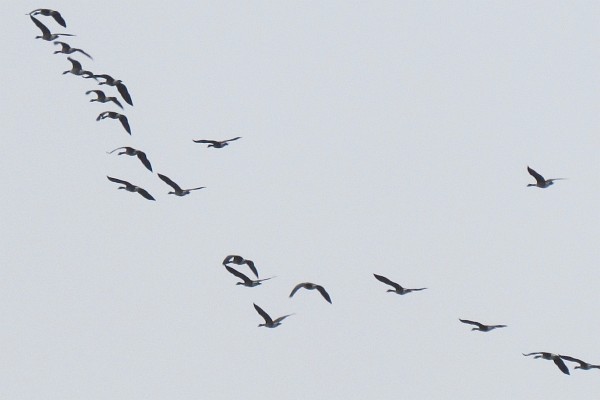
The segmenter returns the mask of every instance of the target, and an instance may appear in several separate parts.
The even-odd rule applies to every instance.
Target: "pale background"
[[[521,352],[551,351],[600,364],[599,267],[600,129],[600,3],[592,1],[403,1],[376,2],[300,1],[131,2],[107,1],[10,2],[4,6],[0,97],[4,151],[0,159],[2,240],[0,256],[0,399],[487,399],[596,398],[600,392],[600,370],[573,371],[566,377],[550,361],[526,359]],[[130,138],[116,120],[94,121],[100,111],[119,109],[109,104],[89,103],[84,91],[97,88],[93,81],[60,73],[71,65],[50,43],[33,39],[40,32],[24,14],[40,6],[60,10],[69,28],[62,28],[49,17],[39,17],[52,31],[77,34],[64,40],[91,53],[95,61],[76,55],[86,69],[124,80],[136,105],[125,109],[134,133]],[[230,253],[254,259],[262,277],[278,276],[256,288],[240,287],[219,263]],[[104,153],[122,145],[145,150],[155,169],[186,187],[208,186],[182,199],[165,194],[171,189],[133,158]],[[389,293],[371,274],[382,274],[407,287],[428,287],[427,291],[401,296]],[[289,300],[291,288],[303,280],[323,284],[334,299],[331,306],[315,292],[302,291]],[[252,307],[254,301],[274,317],[294,312],[278,329],[256,328],[262,320]],[[118,189],[105,175],[121,178],[148,189],[157,202]],[[528,164],[547,178],[570,178],[547,189],[529,188]],[[473,332],[457,318],[510,325],[489,333]],[[224,139],[243,136],[224,149],[208,149],[191,139]]]

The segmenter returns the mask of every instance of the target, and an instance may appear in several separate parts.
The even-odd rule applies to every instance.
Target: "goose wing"
[[[66,28],[67,26],[65,21],[59,12],[54,10],[48,10],[50,15],[51,16],[52,16],[57,23]]]
[[[64,42],[60,41],[56,41],[55,40],[54,45],[61,45],[61,52],[68,52],[71,47],[70,45]]]
[[[482,327],[486,326],[478,322],[469,320],[461,319],[458,320],[461,322],[467,324],[475,325],[479,327],[480,328],[484,328]]]
[[[122,83],[119,83],[116,85],[119,92],[123,98],[129,105],[133,106],[132,100],[130,95],[128,91],[126,86]]]
[[[46,37],[51,35],[51,33],[49,29],[40,21],[36,18],[30,15],[31,20],[32,20],[37,27],[41,30],[42,34],[42,36]]]
[[[272,322],[276,323],[280,323],[282,321],[286,318],[294,314],[288,314],[290,315],[286,315],[279,317]]]
[[[289,296],[291,298],[300,288],[304,288],[305,287],[305,283],[300,283],[295,286]]]
[[[193,142],[197,143],[214,144],[218,143],[217,141],[213,140],[206,140],[200,139],[202,140],[193,140]]]
[[[569,369],[561,358],[560,356],[557,356],[552,358],[556,366],[565,374],[570,375]]]
[[[549,356],[550,353],[544,352],[533,352],[531,353],[527,353],[529,354],[521,353],[525,356],[540,355],[542,356],[547,355]]]
[[[326,291],[323,286],[317,285],[315,287],[325,299],[325,300],[331,304],[333,304],[329,295]]]
[[[403,288],[398,284],[381,275],[373,274],[375,278],[381,282],[382,282],[393,287],[397,290],[402,290]]]
[[[136,191],[145,198],[149,200],[155,201],[155,198],[148,193],[145,189],[137,187],[137,189]]]
[[[247,277],[247,276],[231,267],[227,266],[225,266],[228,272],[241,279],[246,283],[248,284],[252,283],[252,280]]]
[[[528,166],[527,169],[528,173],[535,178],[537,183],[542,184],[546,181],[545,180],[542,175],[541,175],[534,170],[532,169]]]
[[[82,70],[82,66],[80,62],[70,57],[67,57],[67,58],[72,64],[73,71],[74,70]]]
[[[175,191],[182,191],[182,189],[174,182],[169,178],[164,175],[160,174],[157,176],[167,184],[172,187]]]
[[[125,130],[131,135],[131,130],[126,116],[122,114],[119,114],[118,118]]]
[[[129,147],[119,147],[109,152],[105,152],[108,154],[111,154],[118,150],[123,149],[132,149]]]
[[[108,176],[107,175],[108,180],[112,182],[122,184],[127,186],[130,187],[135,186],[130,183],[126,181],[119,179]]]
[[[272,324],[273,322],[273,321],[269,315],[261,308],[257,305],[253,303],[255,309],[263,318],[267,324]],[[286,317],[281,317],[277,319],[280,320]]]
[[[89,54],[83,50],[78,48],[74,48],[73,51],[74,52],[79,52],[83,54],[92,60],[93,60],[93,57]]]
[[[110,112],[106,111],[102,112],[97,116],[96,121],[100,121],[102,119],[106,118],[107,116]]]
[[[560,359],[561,357],[564,361],[565,360],[578,363],[581,365],[584,365],[589,364],[579,359],[569,356],[564,355],[560,355]]]
[[[120,103],[116,97],[110,97],[109,100],[116,104],[116,105],[122,109],[123,109],[123,107],[121,103]]]
[[[150,162],[147,158],[146,154],[144,152],[140,151],[138,151],[137,156],[138,158],[147,169],[152,172],[152,167]]]
[[[243,260],[242,263],[244,263],[248,265],[248,266],[257,278],[259,278],[258,272],[253,261],[252,260],[248,260],[242,259]]]
[[[206,187],[198,187],[194,188],[187,189],[185,190],[190,191],[202,189]]]
[[[241,138],[242,137],[236,137],[234,138],[222,141],[222,143],[224,143],[237,140]]]
[[[90,91],[86,91],[85,94],[88,95],[91,93],[95,93],[96,94],[98,99],[101,99],[106,97],[105,93],[101,90],[88,90]]]

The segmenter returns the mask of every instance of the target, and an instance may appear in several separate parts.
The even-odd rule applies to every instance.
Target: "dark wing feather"
[[[81,49],[77,48],[73,49],[74,52],[79,52],[83,54],[89,58],[93,60],[93,57],[86,52]]]
[[[290,315],[286,315],[279,317],[272,322],[277,323],[278,323],[282,321],[286,318],[292,315],[293,314],[288,314]]]
[[[237,140],[241,138],[242,137],[236,137],[234,138],[222,141],[222,143],[224,143]]]
[[[317,285],[316,288],[325,299],[325,300],[331,304],[333,304],[332,303],[331,299],[329,295],[323,287],[319,285]]]
[[[530,175],[531,175],[536,179],[537,183],[542,183],[542,185],[545,181],[545,179],[538,173],[535,170],[531,169],[528,165],[527,169]]]
[[[108,176],[107,175],[108,180],[117,183],[122,184],[128,186],[133,186],[132,184],[126,181],[115,178]]]
[[[170,179],[164,175],[160,174],[157,174],[160,179],[170,186],[176,191],[181,191],[182,189],[174,182]]]
[[[50,11],[50,14],[54,19],[57,23],[66,28],[67,26],[65,21],[61,15],[58,11],[52,11],[54,10]]]
[[[82,66],[80,62],[70,57],[67,57],[67,58],[72,64],[73,69],[77,70],[81,70],[82,68]]]
[[[553,360],[555,364],[564,374],[570,375],[569,369],[568,368],[564,362],[560,357],[553,357]]]
[[[299,289],[304,287],[304,283],[299,283],[301,284],[296,285],[293,289],[289,296],[291,298]]]
[[[112,97],[109,99],[119,107],[122,109],[123,109],[123,107],[121,103],[120,103],[116,97]]]
[[[483,328],[484,326],[484,325],[478,322],[469,320],[459,319],[460,322],[467,324],[475,325],[479,327],[479,328]]]
[[[126,131],[131,135],[131,130],[126,116],[122,114],[120,114],[118,118],[121,123]]]
[[[215,144],[219,142],[212,140],[193,140],[193,142],[198,143],[202,143]]]
[[[128,104],[133,106],[132,100],[130,95],[126,87],[123,83],[119,83],[116,85],[119,92],[123,98]]]
[[[137,187],[137,192],[145,198],[149,200],[155,200],[145,189]]]
[[[257,278],[259,278],[258,272],[256,267],[255,266],[254,262],[251,260],[244,260],[244,261],[248,266]]]
[[[49,29],[40,21],[36,18],[30,15],[31,20],[33,21],[38,28],[42,31],[42,35],[45,36],[51,35],[51,33]]]
[[[137,155],[138,158],[147,169],[152,172],[152,168],[151,164],[147,158],[146,154],[143,152],[139,151]]]
[[[273,323],[273,321],[269,315],[261,308],[257,305],[253,303],[254,307],[258,313],[262,316],[266,323],[271,324]],[[283,318],[285,318],[284,316]]]
[[[250,279],[242,273],[229,266],[225,266],[228,272],[241,279],[246,283],[250,283],[253,281]]]
[[[561,358],[568,361],[579,363],[580,365],[584,365],[587,364],[587,363],[579,359],[569,356],[564,355],[560,355],[560,359]]]
[[[374,274],[373,274],[375,278],[381,282],[382,282],[393,287],[398,290],[401,290],[402,288],[400,285],[392,281],[387,278],[380,275]]]

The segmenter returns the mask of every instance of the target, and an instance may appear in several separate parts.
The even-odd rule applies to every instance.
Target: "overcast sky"
[[[600,365],[599,331],[600,129],[600,3],[589,1],[391,1],[387,2],[291,1],[138,2],[108,1],[11,2],[4,7],[0,96],[4,152],[0,160],[1,195],[0,310],[0,397],[6,399],[458,399],[596,398],[600,392],[600,370],[572,371],[564,376],[551,361],[524,358],[521,353],[544,351],[566,354]],[[135,104],[124,108],[133,132],[129,137],[117,120],[94,121],[101,111],[120,111],[112,104],[90,103],[85,91],[98,88],[94,81],[60,73],[72,66],[52,43],[33,38],[41,32],[25,14],[39,6],[60,10],[68,28],[39,15],[50,31],[77,34],[65,41],[90,53],[94,60],[74,54],[87,70],[124,80]],[[278,276],[255,288],[240,287],[220,263],[230,253],[254,260],[261,277]],[[334,300],[331,306],[312,290],[287,298],[294,285],[305,280],[324,285]],[[136,158],[105,153],[122,145],[145,150],[156,172],[148,172]],[[276,329],[259,328],[253,301],[274,317],[295,313]],[[156,203],[117,188],[106,176],[121,178],[149,190]],[[375,272],[406,286],[429,288],[401,297],[373,278]],[[569,178],[546,189],[530,188],[527,164],[548,178]],[[180,199],[155,174],[167,175],[183,187],[207,186]],[[487,333],[473,332],[458,317],[509,327]],[[225,139],[242,136],[223,149],[206,148],[192,139]],[[103,86],[113,96],[116,88]]]

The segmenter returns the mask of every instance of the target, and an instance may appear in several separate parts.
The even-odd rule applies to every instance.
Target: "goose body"
[[[257,269],[253,261],[251,260],[246,259],[241,256],[237,255],[230,255],[226,256],[222,263],[225,267],[227,264],[232,263],[236,265],[242,265],[246,264],[254,274],[257,278],[259,277]]]
[[[193,142],[198,143],[204,143],[209,145],[206,147],[222,148],[230,144],[228,142],[234,141],[239,139],[242,137],[236,137],[234,138],[222,141],[210,140],[198,139],[200,140],[193,140]]]
[[[40,21],[36,18],[31,15],[30,14],[30,18],[34,23],[40,30],[42,32],[42,36],[37,36],[34,38],[38,39],[42,39],[48,41],[53,41],[60,37],[61,36],[76,36],[72,34],[58,33],[51,33],[49,29]]]
[[[57,23],[66,28],[66,23],[62,16],[61,16],[60,12],[54,10],[48,9],[36,9],[27,14],[31,16],[36,15],[51,16]]]
[[[248,287],[254,287],[260,285],[264,281],[272,279],[273,277],[261,279],[253,280],[249,278],[244,274],[238,271],[233,268],[226,265],[225,268],[226,268],[228,272],[241,279],[242,279],[243,282],[237,282],[236,285],[242,285]]]
[[[112,182],[117,183],[124,185],[124,186],[119,187],[118,189],[124,189],[127,191],[132,192],[136,192],[138,193],[146,199],[154,201],[155,199],[144,189],[140,187],[134,185],[126,181],[108,176],[107,175],[108,180]]]
[[[263,324],[259,324],[258,327],[264,326],[265,327],[270,328],[274,328],[280,325],[283,320],[289,316],[294,314],[285,315],[274,320],[261,308],[257,305],[253,304],[256,311],[262,316],[265,321],[265,323]]]
[[[563,180],[566,178],[561,178],[545,179],[544,177],[528,166],[527,169],[528,173],[536,179],[536,183],[534,184],[529,184],[527,185],[528,187],[533,186],[541,188],[546,188],[554,184],[554,181],[559,180]]]
[[[90,90],[85,93],[87,95],[91,93],[95,93],[98,97],[95,99],[91,99],[90,102],[99,102],[101,103],[112,102],[122,109],[123,109],[123,107],[116,97],[109,97],[101,90]]]
[[[313,283],[307,282],[303,282],[295,286],[289,296],[291,298],[299,289],[303,288],[308,290],[312,290],[316,289],[322,295],[325,300],[331,304],[332,304],[332,302],[330,296],[322,286]]]
[[[422,288],[410,289],[404,288],[400,285],[395,282],[392,281],[387,278],[380,275],[374,274],[373,274],[375,278],[381,282],[391,286],[395,289],[388,289],[387,292],[394,292],[398,294],[402,295],[415,291],[421,291],[426,289],[428,288]]]
[[[581,360],[573,357],[564,355],[560,355],[560,357],[564,360],[565,360],[578,363],[580,365],[573,367],[576,369],[588,370],[591,369],[600,369],[600,365],[594,365]]]
[[[552,353],[546,352],[532,352],[534,353],[522,354],[525,356],[529,356],[534,355],[534,359],[541,358],[547,360],[552,360],[559,369],[565,374],[570,375],[569,369],[565,364],[560,355]]]
[[[459,321],[466,324],[474,325],[477,327],[470,329],[472,330],[476,330],[484,332],[488,332],[494,329],[506,327],[506,325],[485,325],[475,321],[467,320],[463,319],[459,319]]]
[[[61,50],[54,51],[53,55],[54,54],[71,54],[75,52],[79,52],[83,54],[89,58],[93,60],[93,58],[87,53],[81,49],[72,47],[68,44],[64,42],[60,41],[54,41],[54,45],[61,45]]]
[[[101,74],[99,75],[95,75],[96,78],[102,78],[106,80],[98,85],[103,85],[116,86],[123,99],[130,105],[133,106],[132,100],[127,88],[124,83],[120,80],[115,79],[109,75],[105,74]]]
[[[135,149],[131,147],[120,147],[106,153],[111,154],[118,150],[124,150],[116,154],[118,155],[122,155],[124,154],[130,156],[137,156],[138,158],[147,169],[152,172],[152,167],[150,162],[147,158],[146,154],[143,151]]]
[[[96,119],[96,121],[99,121],[103,119],[109,118],[114,119],[118,119],[121,123],[123,127],[127,132],[127,133],[131,135],[131,130],[126,116],[122,114],[116,112],[110,111],[105,111],[101,113],[100,113]]]
[[[82,69],[82,66],[80,62],[70,57],[66,58],[71,62],[72,66],[71,70],[67,70],[62,73],[64,75],[70,73],[79,76],[83,76],[89,78],[94,78],[94,74],[92,72],[85,70]]]
[[[166,176],[158,173],[158,177],[175,190],[171,192],[169,192],[169,194],[173,194],[181,197],[190,194],[191,191],[206,188],[204,187],[199,187],[187,189],[183,189],[177,184],[169,178]]]

